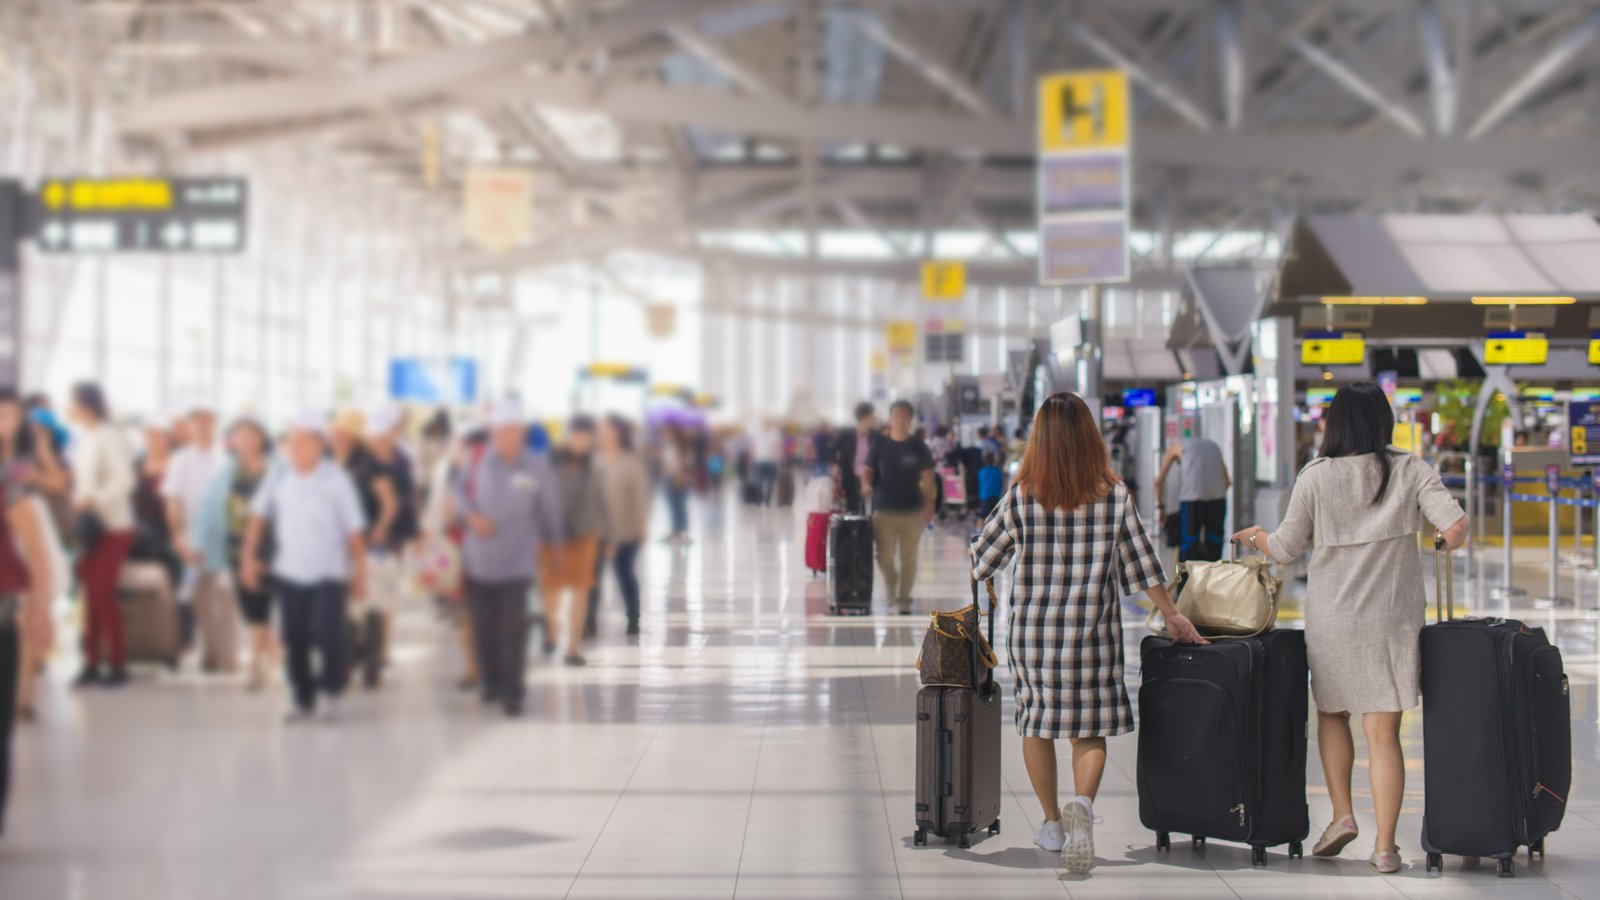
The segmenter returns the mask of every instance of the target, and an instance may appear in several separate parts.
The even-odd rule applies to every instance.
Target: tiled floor
[[[121,693],[73,693],[53,682],[40,722],[20,730],[10,831],[0,843],[0,899],[186,898],[752,898],[1185,897],[1600,897],[1600,742],[1597,738],[1595,622],[1559,610],[1528,613],[1543,625],[1554,621],[1574,684],[1576,786],[1565,825],[1550,841],[1548,859],[1501,881],[1492,868],[1451,859],[1444,876],[1423,874],[1416,838],[1421,807],[1420,721],[1405,720],[1410,773],[1401,837],[1409,868],[1396,878],[1374,876],[1353,849],[1340,861],[1288,861],[1276,850],[1267,869],[1251,869],[1246,848],[1217,843],[1198,853],[1183,841],[1161,856],[1136,818],[1133,736],[1115,739],[1100,803],[1099,866],[1090,877],[1066,876],[1029,838],[1038,818],[1013,732],[1005,730],[1003,833],[964,852],[951,846],[912,847],[913,661],[925,618],[829,619],[821,585],[801,568],[797,521],[786,512],[702,511],[699,543],[682,551],[654,545],[646,556],[646,627],[638,645],[623,642],[613,599],[589,668],[575,671],[536,662],[531,717],[508,723],[451,687],[458,666],[453,643],[425,610],[405,617],[392,680],[379,692],[354,695],[338,725],[283,727],[281,693],[248,694],[241,685],[151,673]],[[928,536],[919,596],[926,608],[958,606],[966,593],[958,528]],[[1313,830],[1329,816],[1312,748]],[[1357,772],[1360,813],[1370,823],[1363,773]],[[1141,635],[1129,604],[1129,648]]]

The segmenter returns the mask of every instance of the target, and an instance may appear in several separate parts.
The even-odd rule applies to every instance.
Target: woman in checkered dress
[[[1132,731],[1134,719],[1125,687],[1120,597],[1146,591],[1166,618],[1168,629],[1181,640],[1201,641],[1189,620],[1180,616],[1163,586],[1164,576],[1157,549],[1145,532],[1132,497],[1111,469],[1108,451],[1090,408],[1074,393],[1057,393],[1040,406],[1016,481],[989,516],[972,547],[975,579],[990,579],[1015,556],[1017,563],[1007,644],[1015,683],[1016,718],[1030,779],[1046,816],[1035,841],[1047,849],[1063,849],[1069,870],[1086,871],[1093,861],[1092,804],[1105,764],[1105,737]],[[1055,739],[1071,739],[1076,795],[1066,805],[1067,823],[1058,804]]]

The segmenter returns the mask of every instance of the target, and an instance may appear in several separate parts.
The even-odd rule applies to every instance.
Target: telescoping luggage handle
[[[1453,568],[1450,564],[1450,553],[1445,548],[1445,540],[1441,532],[1436,531],[1433,537],[1435,554],[1436,608],[1436,622],[1453,620]]]

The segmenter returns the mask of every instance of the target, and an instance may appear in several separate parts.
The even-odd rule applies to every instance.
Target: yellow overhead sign
[[[48,211],[90,211],[101,212],[169,210],[173,207],[172,183],[164,179],[125,178],[121,179],[85,179],[48,181],[39,189],[39,198]]]
[[[1508,332],[1497,334],[1491,334],[1485,344],[1484,363],[1492,365],[1543,365],[1548,359],[1548,341],[1544,334],[1533,332]]]
[[[1301,351],[1301,361],[1303,365],[1319,366],[1360,365],[1364,360],[1365,339],[1357,333],[1313,333],[1306,336],[1303,341]]]
[[[927,261],[922,264],[921,273],[922,296],[925,300],[936,301],[960,300],[966,293],[966,272],[964,263],[957,261]]]
[[[1589,343],[1588,358],[1588,362],[1593,365],[1600,365],[1600,337],[1592,337]]]
[[[892,352],[910,352],[915,349],[917,334],[917,326],[914,321],[896,320],[888,323],[885,329],[887,348]]]
[[[1042,152],[1124,148],[1128,145],[1129,93],[1127,75],[1120,70],[1091,70],[1061,73],[1043,77],[1039,83],[1038,122],[1038,142]]]

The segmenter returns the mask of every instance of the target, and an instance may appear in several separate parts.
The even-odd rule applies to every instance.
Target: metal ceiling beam
[[[857,27],[863,34],[916,70],[924,78],[974,114],[984,117],[998,116],[998,112],[979,88],[940,60],[934,51],[886,21],[867,15],[856,16]]]
[[[1383,94],[1379,89],[1352,68],[1334,57],[1322,48],[1297,34],[1287,38],[1287,43],[1307,60],[1353,94],[1370,104],[1412,136],[1420,138],[1426,136],[1426,129],[1411,111]]]
[[[1210,131],[1213,126],[1210,116],[1183,92],[1174,85],[1167,76],[1158,73],[1153,62],[1141,62],[1080,19],[1074,17],[1064,20],[1064,27],[1075,39],[1108,63],[1126,71],[1131,79],[1142,85],[1164,104],[1201,131]]]
[[[754,69],[737,59],[725,48],[715,43],[690,25],[674,25],[664,29],[670,38],[686,51],[722,74],[749,94],[765,97],[783,96],[783,92]]]
[[[1459,96],[1455,76],[1450,63],[1447,43],[1438,7],[1437,0],[1423,0],[1419,9],[1419,28],[1432,104],[1435,133],[1449,136],[1454,130]]]
[[[1481,138],[1513,112],[1590,43],[1600,31],[1600,10],[1595,10],[1580,24],[1559,41],[1492,103],[1474,123],[1466,135],[1472,139]]]
[[[1240,30],[1243,26],[1238,0],[1221,0],[1215,11],[1215,30],[1217,45],[1217,57],[1223,113],[1223,124],[1230,131],[1237,131],[1243,125],[1246,96],[1246,67]]]
[[[300,119],[429,97],[448,91],[452,85],[632,40],[673,24],[699,17],[727,6],[729,0],[653,0],[648,4],[631,4],[585,27],[581,43],[565,32],[545,31],[419,53],[376,65],[363,72],[267,79],[173,93],[141,101],[122,111],[118,129],[124,134],[161,134]]]

